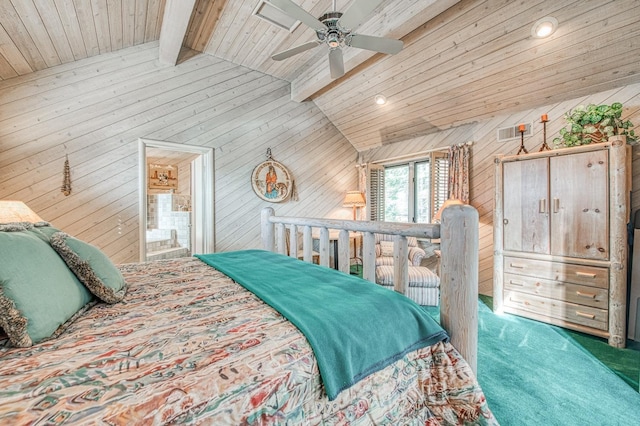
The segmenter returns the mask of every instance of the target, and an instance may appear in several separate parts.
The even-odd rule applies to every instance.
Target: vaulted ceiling
[[[0,0],[0,76],[3,80],[60,64],[160,39],[161,48],[165,43],[160,35],[194,51],[210,54],[290,82],[292,99],[299,102],[312,100],[359,151],[474,122],[517,110],[526,110],[640,81],[640,0],[520,0],[385,0],[355,32],[362,34],[402,39],[405,48],[397,55],[385,55],[348,47],[344,49],[346,75],[338,79],[330,79],[326,46],[318,47],[280,62],[271,60],[272,54],[316,39],[314,31],[302,24],[290,33],[252,15],[259,0]],[[554,16],[559,22],[559,29],[547,40],[531,37],[532,24],[544,16]],[[293,0],[315,17],[332,9],[332,0]],[[346,11],[354,0],[337,0],[337,10]],[[376,105],[373,100],[376,94],[383,94],[389,100],[385,106]],[[187,60],[184,51],[178,62]]]

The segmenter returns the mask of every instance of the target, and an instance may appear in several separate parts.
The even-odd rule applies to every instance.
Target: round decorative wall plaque
[[[252,174],[251,179],[252,188],[258,197],[266,201],[277,203],[285,200],[291,195],[293,187],[293,181],[290,173],[285,166],[271,158],[270,148],[267,152],[267,160],[255,167]]]

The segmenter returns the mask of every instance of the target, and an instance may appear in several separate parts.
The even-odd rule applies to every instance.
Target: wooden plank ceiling
[[[530,0],[526,1],[492,0],[385,0],[355,33],[403,39],[405,49],[392,57],[350,47],[344,49],[346,75],[334,81],[330,80],[326,46],[321,46],[280,62],[271,61],[270,55],[315,39],[315,32],[302,24],[290,33],[252,15],[259,0],[196,0],[183,41],[184,46],[290,82],[292,99],[297,101],[312,100],[359,151],[506,114],[574,98],[640,81],[640,0]],[[0,78],[5,79],[87,57],[159,39],[166,0],[0,0]],[[532,23],[545,16],[555,16],[561,25],[549,39],[536,39],[531,36]],[[331,10],[332,0],[293,0],[315,17]],[[373,102],[374,95],[381,93],[389,102],[381,107]],[[354,0],[337,0],[337,9],[344,12]]]

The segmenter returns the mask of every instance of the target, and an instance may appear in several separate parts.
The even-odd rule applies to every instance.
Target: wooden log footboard
[[[318,228],[319,252],[319,264],[328,267],[330,255],[329,248],[330,230],[338,230],[338,270],[349,274],[350,262],[350,232],[362,233],[363,243],[362,257],[363,265],[363,278],[375,282],[375,233],[394,235],[394,289],[404,294],[408,280],[408,250],[407,237],[441,239],[440,291],[441,295],[440,308],[441,324],[450,335],[452,343],[467,361],[475,374],[477,365],[478,287],[478,265],[479,221],[477,209],[467,205],[455,205],[445,209],[442,214],[441,224],[424,224],[285,217],[276,216],[271,207],[263,208],[261,216],[262,223],[261,228],[263,248],[298,258],[298,233],[302,233],[302,256],[305,261],[313,262],[313,229]]]

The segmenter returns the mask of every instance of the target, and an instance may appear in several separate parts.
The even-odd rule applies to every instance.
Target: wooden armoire
[[[625,347],[626,338],[627,252],[627,224],[629,220],[629,206],[631,170],[630,148],[622,136],[616,136],[607,142],[528,154],[496,157],[494,225],[494,310],[521,316],[606,338],[611,346]]]

